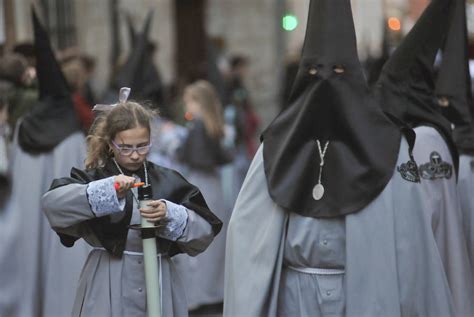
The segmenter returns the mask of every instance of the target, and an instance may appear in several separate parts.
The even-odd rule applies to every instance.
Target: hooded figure
[[[412,29],[392,55],[384,67],[376,89],[376,93],[383,108],[414,128],[417,136],[413,153],[419,168],[421,184],[426,194],[426,203],[432,205],[427,211],[429,217],[433,217],[433,231],[446,272],[457,313],[464,315],[471,311],[471,300],[473,296],[472,276],[465,239],[463,235],[461,213],[456,184],[456,178],[458,167],[458,154],[451,132],[451,123],[443,117],[435,97],[434,64],[435,57],[447,34],[450,21],[457,21],[450,18],[456,1],[444,0],[433,0]],[[458,78],[464,78],[465,72],[457,74]],[[456,77],[448,79],[454,82]],[[457,38],[461,32],[456,31]]]
[[[331,218],[357,212],[378,196],[392,177],[400,146],[400,129],[383,114],[378,105],[369,99],[368,90],[357,54],[356,42],[350,6],[344,1],[335,1],[334,5],[326,1],[313,1],[310,8],[310,16],[300,65],[289,101],[291,106],[277,117],[263,133],[264,146],[263,153],[265,172],[270,196],[280,206],[304,216],[323,218]],[[313,192],[319,183],[325,191],[321,199],[316,199]],[[332,23],[331,18],[337,16],[342,17],[337,23]]]
[[[357,55],[350,0],[311,0],[302,59],[288,109],[280,114],[263,134],[263,141],[252,163],[236,203],[229,225],[226,252],[224,316],[430,316],[453,316],[455,312],[451,294],[431,226],[434,221],[425,210],[429,207],[419,182],[418,169],[410,154],[414,139],[413,132],[393,118],[394,123],[385,116],[370,95]]]
[[[49,152],[66,138],[72,134],[81,130],[80,123],[75,112],[73,103],[69,87],[58,63],[55,58],[50,44],[48,35],[41,25],[36,15],[33,13],[33,20],[35,41],[34,45],[37,57],[36,65],[39,88],[39,99],[37,104],[33,107],[31,111],[24,116],[19,128],[18,140],[22,149],[28,153],[35,154]],[[57,125],[59,119],[63,124]]]
[[[223,261],[225,254],[226,233],[232,209],[225,200],[221,175],[222,166],[232,161],[232,152],[223,146],[224,139],[223,132],[222,107],[216,91],[208,81],[199,80],[185,87],[183,95],[185,110],[192,114],[194,118],[188,122],[186,134],[176,152],[176,159],[183,164],[183,175],[192,183],[200,188],[209,206],[224,223],[219,237],[215,238],[211,246],[203,253],[193,258],[186,256],[180,256],[173,258],[185,284],[189,285],[186,289],[186,295],[189,309],[194,309],[202,305],[217,304],[222,304],[224,296],[224,268]],[[216,123],[222,134],[213,133],[207,124],[211,121]]]
[[[440,133],[448,147],[453,160],[456,173],[458,164],[458,155],[455,144],[452,138],[451,124],[441,113],[435,104],[434,63],[436,55],[442,44],[447,32],[449,19],[446,15],[451,6],[452,0],[435,0],[430,4],[409,33],[403,40],[387,61],[383,68],[375,89],[375,93],[384,111],[393,115],[412,127],[427,126],[432,127]]]
[[[85,139],[75,113],[69,90],[55,58],[46,32],[33,10],[33,21],[40,95],[38,103],[19,121],[12,148],[12,193],[0,222],[0,235],[2,243],[0,249],[0,316],[66,316],[70,314],[81,269],[89,249],[83,242],[76,249],[66,249],[60,243],[56,234],[50,230],[49,224],[41,209],[40,198],[47,191],[52,180],[69,172],[72,166],[82,167],[85,150]]]
[[[472,194],[474,187],[474,132],[473,128],[471,83],[469,69],[468,44],[465,1],[461,0],[456,0],[456,5],[452,15],[450,29],[443,50],[442,62],[438,74],[436,85],[436,94],[443,113],[454,126],[454,140],[460,153],[458,188],[460,198],[465,237],[471,261],[471,267],[474,272],[474,200]]]
[[[132,99],[143,101],[144,100],[152,102],[154,106],[162,106],[163,100],[163,89],[161,79],[157,70],[153,62],[153,54],[156,47],[150,42],[148,38],[152,22],[153,12],[151,11],[147,16],[142,32],[137,35],[133,28],[130,17],[127,18],[131,46],[131,51],[125,63],[118,71],[116,77],[113,81],[112,90],[115,99],[115,92],[122,87],[130,87],[132,92]]]

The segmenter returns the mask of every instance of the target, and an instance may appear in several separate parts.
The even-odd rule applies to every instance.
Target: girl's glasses
[[[118,151],[120,155],[126,156],[130,156],[135,150],[139,155],[143,155],[148,154],[148,153],[152,145],[150,142],[148,145],[138,147],[134,146],[128,146],[120,145],[116,144],[113,140],[111,142]]]

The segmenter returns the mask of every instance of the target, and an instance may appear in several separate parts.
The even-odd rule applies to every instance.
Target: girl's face
[[[185,104],[185,111],[186,111],[190,113],[194,116],[199,116],[200,111],[201,113],[201,108],[199,103],[193,98],[188,94],[185,94],[183,99]]]
[[[116,134],[110,145],[113,151],[115,159],[119,165],[130,171],[136,171],[142,166],[150,149],[150,133],[147,127],[138,126],[134,128],[122,131]]]

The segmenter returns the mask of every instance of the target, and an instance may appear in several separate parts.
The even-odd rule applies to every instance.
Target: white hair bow
[[[126,87],[122,87],[119,92],[119,103],[111,104],[97,104],[93,107],[92,111],[96,112],[105,111],[109,111],[111,110],[120,103],[124,103],[127,101],[131,91],[131,88]]]

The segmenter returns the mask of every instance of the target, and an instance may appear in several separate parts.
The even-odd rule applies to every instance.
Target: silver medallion
[[[324,188],[322,184],[317,184],[313,189],[312,193],[313,197],[315,200],[319,200],[323,197],[324,193]]]

